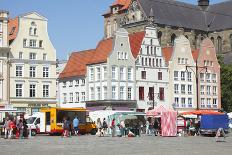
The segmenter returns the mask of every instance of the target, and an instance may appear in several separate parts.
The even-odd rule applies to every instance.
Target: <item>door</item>
[[[51,130],[51,118],[50,120],[51,113],[50,112],[46,112],[46,117],[45,122],[46,120],[46,127],[45,125],[46,131],[46,132],[50,132]]]

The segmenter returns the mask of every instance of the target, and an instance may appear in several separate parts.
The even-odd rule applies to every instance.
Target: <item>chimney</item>
[[[198,6],[200,6],[204,11],[209,5],[209,0],[198,0]]]

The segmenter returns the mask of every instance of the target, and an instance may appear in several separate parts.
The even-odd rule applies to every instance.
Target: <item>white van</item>
[[[31,135],[34,136],[39,133],[43,133],[44,130],[45,132],[45,127],[44,123],[41,123],[41,120],[45,120],[45,114],[42,112],[37,112],[32,115],[27,117],[26,119],[28,127],[28,129],[31,129]]]

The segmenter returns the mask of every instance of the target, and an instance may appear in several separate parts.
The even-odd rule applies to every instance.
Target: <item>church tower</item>
[[[203,10],[207,9],[207,8],[209,5],[209,0],[198,0],[198,6],[200,6]]]

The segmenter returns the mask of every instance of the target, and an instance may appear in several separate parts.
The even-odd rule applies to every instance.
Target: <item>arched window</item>
[[[232,33],[230,36],[230,42],[231,52],[232,50]]]
[[[117,22],[115,18],[114,23],[114,27],[113,25],[114,31],[114,33],[117,29]]]
[[[214,37],[212,37],[210,38],[213,43],[214,44],[215,44],[214,39]]]
[[[156,67],[158,67],[158,59],[156,59]]]
[[[162,60],[160,58],[160,67],[162,67]]]
[[[171,41],[172,47],[174,44],[174,43],[176,36],[177,35],[173,34],[171,36]]]
[[[34,35],[37,35],[37,28],[34,28]]]
[[[158,39],[161,46],[162,35],[162,32],[160,30],[158,33]]]
[[[111,25],[109,20],[107,23],[107,37],[111,37]]]
[[[145,64],[147,67],[147,58],[145,58]]]
[[[147,55],[149,55],[149,46],[147,46]]]
[[[29,31],[29,35],[32,35],[32,27],[30,27]]]
[[[144,66],[144,58],[142,56],[142,66]]]
[[[153,67],[155,67],[155,59],[153,57]]]
[[[220,53],[222,52],[222,39],[219,35],[217,38],[217,52]]]
[[[153,65],[151,63],[151,58],[149,58],[149,66]]]

